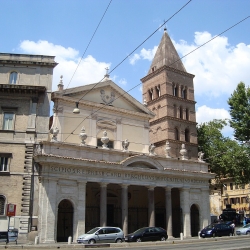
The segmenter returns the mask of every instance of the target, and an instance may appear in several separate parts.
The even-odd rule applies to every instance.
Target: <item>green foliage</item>
[[[204,157],[205,161],[209,163],[210,171],[216,174],[216,178],[219,182],[220,179],[229,177],[233,179],[237,183],[248,183],[250,180],[250,167],[249,148],[244,144],[240,144],[236,141],[230,139],[230,138],[222,136],[222,130],[227,124],[227,120],[214,120],[207,123],[204,123],[197,126],[198,140],[198,149],[204,153]]]
[[[245,86],[244,82],[240,82],[235,90],[229,99],[228,102],[230,108],[230,112],[231,118],[230,125],[234,130],[234,137],[239,141],[244,143],[250,141],[250,88]]]

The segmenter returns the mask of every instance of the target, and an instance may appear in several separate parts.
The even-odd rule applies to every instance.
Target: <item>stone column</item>
[[[101,227],[106,226],[107,220],[107,183],[100,183],[100,225]]]
[[[126,235],[128,234],[128,185],[124,184],[122,186],[121,209],[122,207],[122,228],[125,236]]]
[[[182,210],[183,218],[183,234],[185,238],[190,237],[191,237],[191,230],[190,219],[190,215],[189,196],[189,188],[182,188],[180,191],[180,202]]]
[[[154,187],[148,187],[148,218],[149,226],[155,226],[155,215],[154,198]]]
[[[206,227],[209,223],[210,225],[210,205],[209,192],[209,188],[202,188],[201,191],[201,200],[202,202],[201,207],[201,211],[200,211],[202,219],[202,228]]]
[[[168,237],[172,237],[172,209],[171,192],[171,187],[166,187],[165,190],[165,199],[166,215],[166,226]]]
[[[77,224],[77,231],[75,235],[75,243],[78,236],[85,233],[85,220],[86,202],[86,182],[78,182],[78,203],[77,210],[78,218],[75,218],[74,224]]]
[[[45,187],[45,191],[47,194],[47,211],[42,211],[42,213],[46,213],[46,221],[45,242],[48,243],[55,243],[56,239],[56,233],[57,227],[56,223],[57,219],[57,196],[57,180],[55,179],[49,179],[47,184]]]

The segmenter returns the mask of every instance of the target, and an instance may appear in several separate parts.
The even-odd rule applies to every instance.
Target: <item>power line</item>
[[[150,35],[141,43],[130,53],[119,63],[109,72],[109,74],[111,73],[117,68],[129,57],[140,47],[150,38],[160,29],[170,20],[176,15],[192,1],[193,0],[190,0],[184,5],[168,19],[166,20],[168,21],[163,21],[165,22]],[[95,88],[105,77],[103,78],[98,82],[88,91],[80,98],[78,102],[85,96]]]
[[[198,47],[188,53],[167,66],[168,67],[174,64],[184,58],[203,46],[216,38],[220,35],[231,29],[237,25],[244,21],[248,18],[250,17],[250,16],[248,16],[237,23],[233,25],[224,31],[222,32],[218,35],[214,37]],[[114,101],[123,96],[132,90],[142,84],[140,83],[136,85],[127,91],[126,91],[122,94],[118,96],[118,97],[114,99]],[[92,115],[102,109],[106,106],[108,105],[106,103],[104,106],[98,109],[91,114]],[[74,132],[86,118],[90,117],[88,116],[84,118],[81,122],[72,132],[73,134]]]
[[[159,27],[150,35],[128,55],[119,63],[108,73],[110,73],[112,72],[118,67],[130,56],[143,44],[151,37],[161,28],[170,20],[176,15],[192,1],[193,0],[190,0],[184,5],[169,18]],[[91,91],[101,82],[104,78],[102,80],[98,82],[84,95],[80,98],[78,102]],[[86,116],[79,124],[72,132],[64,141],[67,140],[70,135],[74,133],[74,132],[81,124],[85,119],[89,117],[90,116]],[[131,89],[127,91],[123,94],[119,96],[117,97],[119,98],[114,99],[114,101],[121,97],[122,96],[126,94],[130,91],[135,88],[139,85],[142,83],[140,83]],[[105,106],[108,104],[105,104],[104,106],[96,110],[93,114],[100,110]]]
[[[87,50],[95,35],[105,15],[112,1],[113,0],[110,0],[110,1],[100,20],[90,40],[80,60],[70,80],[65,90],[68,88],[78,68]]]

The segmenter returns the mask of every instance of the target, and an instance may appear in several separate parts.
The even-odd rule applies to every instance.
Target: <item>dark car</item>
[[[215,224],[215,223],[208,226],[201,230],[200,235],[200,237],[204,237],[203,238],[207,237],[224,236],[233,236],[234,232],[234,228],[232,228],[229,224],[225,223],[219,223]]]
[[[129,234],[126,236],[125,237],[125,241],[128,242],[134,242],[151,241],[155,241],[159,240],[162,241],[166,241],[168,237],[166,230],[160,227],[144,227],[139,229],[133,233]]]

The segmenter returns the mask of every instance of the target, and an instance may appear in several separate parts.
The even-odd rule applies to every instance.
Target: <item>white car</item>
[[[250,235],[250,223],[240,228],[237,228],[236,233],[238,235]]]
[[[116,227],[97,227],[84,234],[79,236],[77,240],[77,243],[89,244],[100,243],[120,243],[124,241],[124,234],[122,230],[120,228]]]

